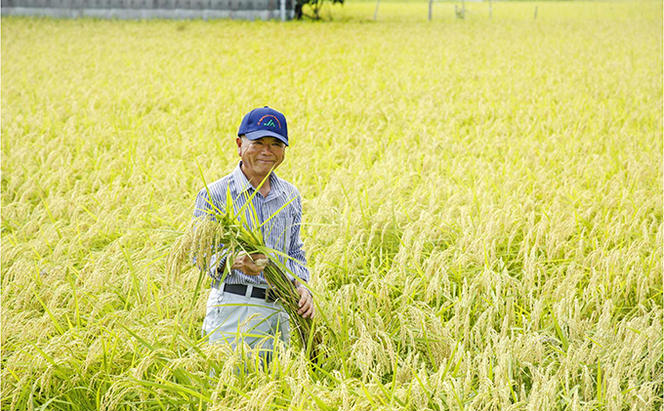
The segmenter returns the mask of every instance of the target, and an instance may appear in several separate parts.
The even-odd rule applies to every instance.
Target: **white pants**
[[[288,316],[279,302],[268,302],[262,299],[249,297],[254,286],[248,285],[245,296],[222,291],[216,288],[212,288],[207,302],[207,310],[202,329],[203,337],[207,337],[210,343],[226,343],[235,348],[244,341],[253,349],[257,349],[260,356],[268,362],[271,360],[275,339],[279,338],[284,344],[288,345],[290,334],[290,328]]]

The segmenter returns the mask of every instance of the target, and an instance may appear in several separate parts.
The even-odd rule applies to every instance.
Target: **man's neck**
[[[241,170],[251,185],[256,189],[261,183],[265,178],[264,182],[258,191],[264,196],[268,195],[271,189],[270,178],[263,175],[250,175],[242,164]]]

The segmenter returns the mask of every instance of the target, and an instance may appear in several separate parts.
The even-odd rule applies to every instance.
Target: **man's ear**
[[[238,155],[242,156],[241,155],[241,149],[243,141],[242,138],[238,137],[236,138],[236,142],[238,150]]]

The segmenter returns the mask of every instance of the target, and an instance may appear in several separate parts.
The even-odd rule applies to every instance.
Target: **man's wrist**
[[[295,289],[302,288],[306,290],[311,296],[313,296],[312,292],[300,281],[297,279],[293,279],[292,282],[295,288]]]

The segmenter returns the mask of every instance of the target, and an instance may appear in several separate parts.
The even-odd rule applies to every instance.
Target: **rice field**
[[[2,18],[1,117],[2,224],[1,409],[12,410],[657,410],[663,407],[662,214],[662,2],[494,3],[490,19],[486,3],[469,4],[465,20],[454,18],[454,3],[435,3],[433,21],[427,22],[427,3],[380,3],[377,21],[373,21],[375,2],[351,3],[322,10],[325,22],[161,21],[117,21]],[[269,370],[245,365],[241,353],[206,344],[200,335],[208,282],[190,263],[180,270],[168,269],[175,245],[189,228],[195,196],[205,180],[211,182],[230,172],[238,161],[233,139],[241,118],[249,109],[267,104],[286,113],[292,143],[277,174],[296,184],[303,196],[303,232],[326,359],[314,366],[296,346],[281,350]]]

